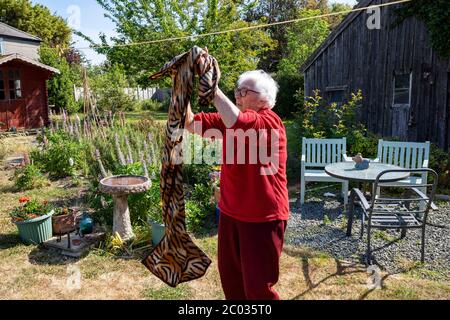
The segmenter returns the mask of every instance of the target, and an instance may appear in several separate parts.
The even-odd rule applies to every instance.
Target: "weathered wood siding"
[[[450,59],[441,58],[431,49],[426,25],[414,18],[409,18],[399,25],[394,26],[397,17],[394,11],[399,5],[381,8],[381,29],[370,30],[365,23],[371,15],[364,11],[354,15],[354,20],[328,44],[319,50],[320,54],[305,70],[305,96],[312,96],[315,89],[319,89],[326,98],[326,87],[334,87],[347,86],[347,95],[361,88],[364,99],[359,119],[366,124],[369,130],[387,137],[404,132],[404,139],[411,141],[431,141],[443,148],[450,148]],[[412,72],[411,103],[410,108],[393,108],[394,74]],[[363,1],[361,5],[386,3],[386,0]]]

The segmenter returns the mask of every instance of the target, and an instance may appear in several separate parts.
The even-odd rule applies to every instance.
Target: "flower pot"
[[[53,234],[55,235],[59,235],[66,234],[75,230],[75,212],[70,212],[69,214],[58,216],[52,216],[52,226]]]
[[[40,244],[48,240],[52,237],[52,220],[51,218],[54,212],[52,211],[44,216],[29,220],[26,221],[14,222],[17,225],[20,237],[25,244]]]
[[[164,225],[149,219],[148,222],[152,228],[152,246],[155,247],[161,241],[165,234],[165,227]]]

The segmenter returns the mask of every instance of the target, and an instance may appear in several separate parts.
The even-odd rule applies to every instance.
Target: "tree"
[[[72,31],[62,17],[52,14],[48,8],[39,4],[34,5],[28,0],[2,0],[0,3],[0,21],[25,32],[29,33],[42,39],[44,45],[54,48],[66,48],[70,45]]]
[[[239,74],[247,70],[254,69],[258,66],[259,57],[266,51],[271,49],[275,44],[266,32],[261,29],[195,38],[196,35],[230,29],[245,27],[255,24],[244,21],[241,17],[246,7],[244,1],[221,0],[181,0],[177,1],[149,0],[134,1],[130,0],[96,0],[107,12],[106,16],[115,23],[118,36],[110,39],[113,45],[118,45],[192,35],[194,38],[176,41],[168,41],[152,44],[133,46],[118,46],[111,48],[97,48],[96,52],[106,55],[111,64],[122,64],[129,78],[135,78],[139,85],[146,87],[156,85],[148,80],[149,75],[159,70],[166,62],[171,60],[174,56],[187,51],[195,45],[203,47],[207,46],[211,55],[218,59],[222,73],[221,87],[227,92],[231,91]],[[107,46],[108,42],[104,34],[101,34],[101,45]],[[92,40],[79,33],[93,44]]]
[[[303,91],[304,79],[299,69],[306,60],[325,39],[329,33],[329,22],[324,18],[301,21],[293,24],[288,27],[286,31],[286,36],[285,57],[279,62],[276,78],[280,86],[280,91],[277,104],[277,112],[281,115],[286,117],[290,116],[300,108],[303,101]],[[297,16],[299,18],[313,17],[321,14],[320,10],[303,9],[298,11]]]
[[[298,13],[305,9],[312,10],[318,10],[320,14],[325,14],[348,10],[352,7],[348,5],[335,3],[329,5],[327,0],[259,0],[257,4],[250,8],[246,16],[246,21],[251,21],[262,20],[269,24],[274,23],[292,20],[301,18]],[[272,38],[277,41],[277,47],[261,56],[260,68],[274,72],[278,70],[278,65],[282,59],[285,59],[289,54],[287,47],[289,41],[287,37],[288,33],[292,28],[292,24],[285,24],[275,25],[268,28],[268,31]],[[338,25],[346,15],[337,15],[325,18],[331,29]]]
[[[245,19],[248,21],[263,21],[268,24],[295,19],[298,8],[301,8],[305,6],[305,0],[259,0],[257,4],[250,9],[246,15]],[[271,72],[275,72],[279,62],[285,55],[285,49],[287,42],[286,35],[286,31],[289,25],[285,24],[272,26],[267,29],[271,37],[277,42],[277,46],[272,50],[264,54],[260,62],[259,67]]]
[[[287,74],[295,74],[299,72],[299,68],[323,41],[325,40],[329,33],[330,26],[325,18],[320,18],[318,19],[314,19],[302,21],[291,25],[287,30],[286,35],[287,40],[286,51],[286,55],[280,62],[278,69],[278,73]],[[298,17],[301,18],[313,17],[321,14],[321,10],[314,10],[304,9],[299,12]]]
[[[129,87],[129,84],[127,80],[122,66],[115,64],[110,66],[107,62],[103,65],[90,68],[89,73],[91,88],[96,98],[97,103],[96,105],[99,110],[112,110],[114,113],[119,110],[127,111],[131,111],[134,106],[133,98],[127,95],[123,89]]]
[[[56,68],[60,71],[60,75],[54,75],[47,83],[49,100],[49,104],[55,105],[58,108],[65,109],[71,113],[78,111],[79,107],[75,100],[73,91],[74,85],[81,85],[81,71],[79,65],[70,65],[65,58],[60,56],[57,49],[44,46],[41,46],[39,53],[40,55],[40,61],[45,64]]]

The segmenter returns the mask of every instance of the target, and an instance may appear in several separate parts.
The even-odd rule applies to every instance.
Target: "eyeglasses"
[[[235,96],[246,97],[248,92],[253,92],[258,94],[261,93],[250,89],[244,88],[236,88],[234,92]]]

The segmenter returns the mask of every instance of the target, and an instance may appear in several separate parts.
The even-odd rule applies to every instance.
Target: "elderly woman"
[[[279,299],[279,295],[273,288],[279,278],[279,261],[283,246],[284,234],[289,216],[289,210],[286,171],[286,163],[287,157],[285,128],[281,120],[273,110],[278,92],[278,85],[266,72],[259,70],[244,73],[240,76],[235,91],[236,105],[219,89],[213,102],[219,113],[202,113],[194,115],[189,107],[185,127],[191,132],[203,135],[210,129],[218,129],[223,136],[223,161],[221,173],[221,196],[219,207],[221,211],[218,234],[218,263],[221,280],[226,299],[231,300],[266,300]],[[270,149],[270,163],[261,158],[261,150]],[[246,161],[239,161],[238,156],[239,152],[244,153]]]

